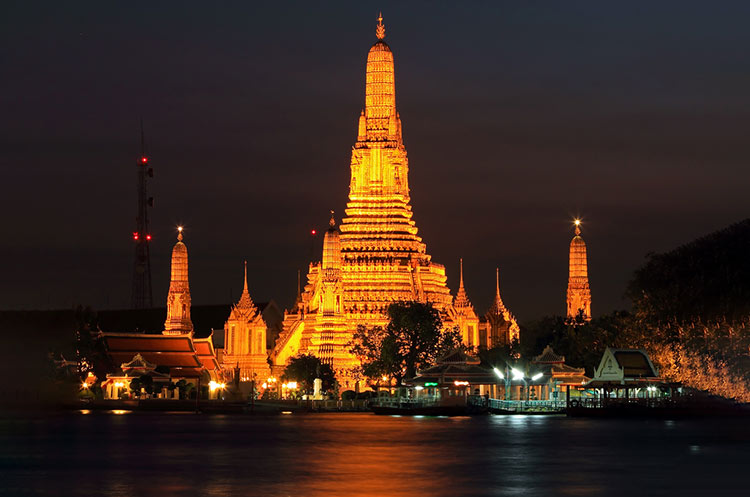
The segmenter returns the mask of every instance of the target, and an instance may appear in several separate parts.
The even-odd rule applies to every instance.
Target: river
[[[673,421],[569,419],[563,416],[492,416],[445,418],[417,417],[382,417],[364,413],[298,414],[274,416],[198,415],[190,413],[64,413],[0,416],[0,494],[47,496],[337,496],[557,496],[688,496],[747,495],[750,472],[750,424],[745,420]]]

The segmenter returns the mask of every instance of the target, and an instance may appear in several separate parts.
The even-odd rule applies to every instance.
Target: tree
[[[358,327],[350,344],[350,350],[361,362],[362,373],[377,383],[382,375],[395,378],[399,385],[404,378],[416,376],[417,371],[434,364],[439,357],[457,348],[464,347],[458,329],[443,330],[443,325],[438,311],[429,303],[411,301],[391,304],[388,309],[389,324],[384,328],[378,327],[367,328],[363,326]]]
[[[291,358],[282,375],[282,379],[286,381],[292,380],[297,382],[307,394],[312,394],[314,390],[314,380],[319,377],[322,381],[322,390],[327,391],[334,389],[336,381],[335,374],[330,365],[324,363],[316,356],[309,354],[304,354]]]

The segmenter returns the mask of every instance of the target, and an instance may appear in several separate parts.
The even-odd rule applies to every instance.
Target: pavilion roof
[[[131,361],[136,354],[140,354],[143,359],[157,367],[178,368],[203,368],[203,365],[193,345],[193,341],[190,335],[154,335],[131,333],[103,333],[103,337],[107,350],[114,362],[122,364]]]
[[[544,364],[565,363],[565,357],[556,353],[549,344],[547,345],[540,355],[539,355],[533,359],[532,363],[537,364]]]

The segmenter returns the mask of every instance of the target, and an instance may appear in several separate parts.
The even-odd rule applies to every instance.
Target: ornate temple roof
[[[491,314],[500,315],[504,315],[508,313],[508,311],[503,302],[500,294],[499,285],[499,268],[496,268],[496,291],[493,303],[490,308],[488,312]]]
[[[244,284],[243,291],[239,300],[233,307],[233,314],[235,310],[241,313],[246,315],[250,315],[255,313],[257,309],[250,296],[248,288],[247,275],[247,261],[244,261]]]
[[[453,303],[455,307],[462,308],[471,307],[472,305],[465,290],[463,276],[463,260],[461,257],[460,262],[460,281],[459,288],[455,297]]]
[[[565,362],[565,357],[556,353],[549,344],[547,345],[540,355],[534,358],[532,362],[536,364],[540,364],[544,363],[548,364],[563,363]]]

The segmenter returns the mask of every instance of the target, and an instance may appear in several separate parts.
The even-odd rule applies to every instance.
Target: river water
[[[493,416],[446,418],[418,417],[383,417],[365,413],[299,414],[272,416],[204,415],[183,413],[67,413],[0,417],[0,495],[85,496],[469,496],[519,495],[528,496],[562,495],[567,496],[678,496],[750,495],[750,423],[746,420],[675,421],[569,419],[563,416]]]

